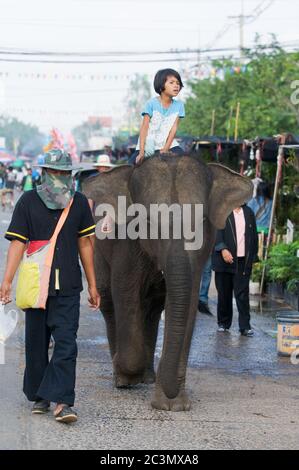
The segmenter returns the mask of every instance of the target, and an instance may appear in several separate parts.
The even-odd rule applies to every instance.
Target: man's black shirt
[[[68,296],[76,294],[83,290],[82,283],[81,272],[78,255],[78,238],[93,235],[95,232],[95,226],[92,214],[86,198],[83,194],[76,192],[74,196],[74,200],[67,218],[57,240],[51,273],[49,291],[50,296],[57,295]],[[10,225],[4,237],[9,240],[18,240],[24,243],[31,241],[49,240],[53,234],[62,210],[56,210],[48,209],[34,189],[24,193],[16,204]]]

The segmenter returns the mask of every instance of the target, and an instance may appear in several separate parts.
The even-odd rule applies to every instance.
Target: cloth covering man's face
[[[71,171],[65,171],[50,169],[43,169],[41,181],[41,185],[37,189],[38,194],[42,200],[49,209],[64,209],[68,204],[75,193],[74,182]]]

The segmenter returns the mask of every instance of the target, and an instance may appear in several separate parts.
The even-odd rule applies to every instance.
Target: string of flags
[[[245,72],[250,71],[250,66],[244,64],[244,65],[240,66],[236,66],[216,67],[209,65],[201,65],[194,70],[190,71],[185,71],[185,77],[187,80],[198,79],[216,78],[220,79],[224,79],[226,75],[240,74]]]
[[[128,81],[132,79],[135,74],[87,74],[79,73],[81,74],[69,73],[56,73],[26,72],[22,72],[6,71],[0,70],[0,79],[12,78],[32,80],[78,80],[76,81],[85,80],[97,81],[102,80],[107,81],[116,80],[124,80]],[[150,78],[150,76],[147,77]]]
[[[87,81],[131,81],[136,75],[136,73],[126,74],[104,74],[82,73],[67,73],[45,72],[19,72],[4,70],[0,70],[0,80],[3,80],[13,78],[23,80],[51,80],[55,81],[60,80]],[[215,78],[223,79],[226,74],[239,74],[251,70],[249,66],[244,64],[240,66],[239,65],[226,67],[215,67],[212,65],[207,63],[203,63],[195,66],[179,70],[183,79],[188,80],[196,79]],[[150,82],[153,78],[153,76],[149,74],[143,74]]]
[[[86,115],[90,116],[95,114],[95,111],[89,110],[70,110],[48,109],[40,109],[28,107],[29,108],[23,107],[11,107],[6,106],[1,108],[1,112],[12,114],[15,113],[46,114],[44,115],[51,114],[60,115],[64,116],[69,115],[67,116],[78,115]]]

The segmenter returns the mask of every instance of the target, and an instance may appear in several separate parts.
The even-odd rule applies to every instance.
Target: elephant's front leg
[[[195,318],[197,307],[197,299],[192,306],[194,308],[190,312],[190,316],[188,320],[187,327],[184,339],[183,349],[180,358],[178,367],[177,380],[179,387],[178,394],[174,397],[168,397],[165,392],[161,383],[161,374],[163,370],[163,365],[167,368],[167,358],[163,357],[163,353],[160,361],[157,376],[156,384],[153,398],[151,402],[152,407],[158,409],[169,411],[189,411],[191,407],[191,403],[185,388],[185,380],[187,364]],[[167,311],[166,316],[167,318]]]
[[[194,281],[192,288],[189,292],[189,305],[185,312],[185,318],[181,318],[179,324],[173,314],[173,307],[168,296],[165,312],[165,326],[163,350],[158,369],[154,396],[151,403],[154,408],[169,411],[186,411],[190,410],[191,404],[185,389],[185,382],[186,370],[192,335],[197,308],[198,298],[199,274]],[[180,301],[184,303],[184,293],[182,293]],[[179,354],[177,353],[179,341],[180,341]],[[178,337],[181,333],[183,337],[183,340]]]
[[[156,382],[156,386],[153,399],[152,398],[151,404],[153,408],[161,410],[177,412],[178,411],[189,411],[191,407],[191,403],[187,393],[186,392],[184,386],[182,385],[179,393],[176,397],[172,399],[167,397],[164,392],[161,386]]]

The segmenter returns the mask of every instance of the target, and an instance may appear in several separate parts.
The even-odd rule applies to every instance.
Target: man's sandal
[[[57,422],[68,423],[76,422],[78,418],[77,419],[77,414],[73,411],[71,407],[67,406],[64,406],[60,412],[58,414],[54,415]]]

